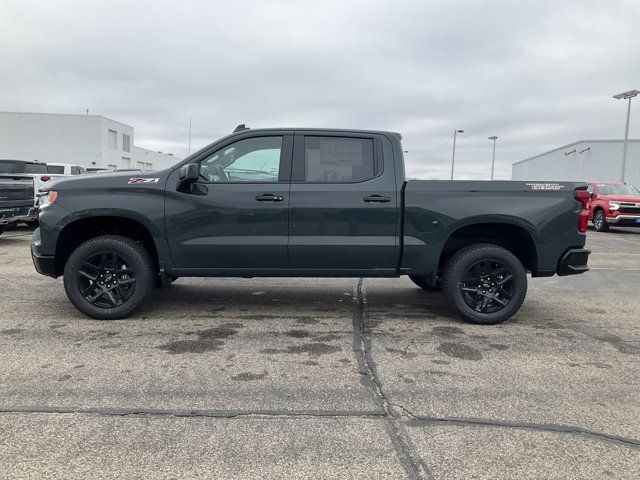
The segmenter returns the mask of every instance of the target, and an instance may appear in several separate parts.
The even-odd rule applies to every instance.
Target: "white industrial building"
[[[622,171],[623,140],[581,140],[536,156],[514,163],[512,167],[512,180],[568,181],[620,181],[624,178],[625,182],[640,187],[640,139],[628,140],[628,149],[624,175]]]
[[[56,114],[11,112],[0,112],[0,159],[10,159],[32,161],[38,161],[42,163],[68,163],[81,165],[87,168],[122,169],[134,168],[145,171],[160,170],[176,163],[180,160],[172,155],[140,148],[134,145],[134,130],[131,126],[97,115]]]

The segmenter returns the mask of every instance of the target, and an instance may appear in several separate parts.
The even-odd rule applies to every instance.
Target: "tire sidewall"
[[[92,239],[85,242],[73,251],[65,266],[63,279],[65,290],[69,299],[75,307],[83,313],[93,318],[102,320],[123,318],[133,312],[142,302],[152,288],[153,272],[150,268],[150,259],[145,249],[134,241],[125,237],[106,236]],[[117,253],[130,263],[135,272],[137,280],[134,292],[128,300],[123,304],[113,308],[103,308],[91,304],[82,296],[79,288],[77,272],[85,260],[94,255],[102,252]]]
[[[523,303],[527,290],[527,282],[526,271],[518,259],[511,252],[499,247],[487,246],[461,256],[448,272],[448,278],[444,279],[447,296],[451,299],[462,316],[470,322],[480,324],[494,324],[503,322],[516,313]],[[466,271],[475,263],[482,260],[496,261],[505,265],[514,276],[513,283],[514,292],[511,300],[507,306],[495,313],[479,313],[467,304],[459,287]]]

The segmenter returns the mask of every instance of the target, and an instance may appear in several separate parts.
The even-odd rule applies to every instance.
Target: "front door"
[[[392,158],[383,158],[383,140],[380,136],[365,134],[360,135],[340,133],[319,135],[311,132],[297,132],[295,139],[293,173],[291,188],[289,254],[291,267],[298,269],[311,269],[319,275],[324,271],[328,274],[352,274],[366,270],[377,270],[380,275],[386,270],[393,272],[397,265],[399,248],[398,211],[397,190]]]
[[[226,143],[195,160],[199,164],[200,178],[193,186],[190,193],[177,192],[178,169],[171,174],[167,183],[165,207],[168,242],[174,266],[184,274],[223,274],[225,270],[247,269],[248,273],[262,269],[279,269],[289,267],[287,251],[290,164],[292,152],[292,136],[283,131],[279,134],[265,133],[251,133],[233,137]]]

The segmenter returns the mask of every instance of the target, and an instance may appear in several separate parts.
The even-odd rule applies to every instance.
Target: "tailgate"
[[[9,174],[0,174],[0,208],[6,208],[22,206],[28,206],[33,204],[34,190],[33,180],[30,176],[25,176]]]

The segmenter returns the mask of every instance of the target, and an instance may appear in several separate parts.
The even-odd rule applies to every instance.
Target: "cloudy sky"
[[[626,111],[624,102],[612,99],[612,94],[640,87],[640,5],[637,0],[621,1],[558,0],[484,1],[375,0],[305,1],[248,0],[238,1],[62,1],[1,0],[0,5],[0,111],[21,111],[100,114],[134,126],[136,145],[181,155],[187,155],[189,118],[192,122],[192,151],[228,133],[240,122],[252,127],[293,126],[386,129],[403,133],[409,176],[421,178],[449,178],[453,129],[466,131],[457,139],[456,178],[488,178],[491,159],[490,135],[497,135],[496,177],[510,178],[512,162],[581,139],[623,137]],[[640,137],[640,104],[638,100],[631,126],[631,137]]]

